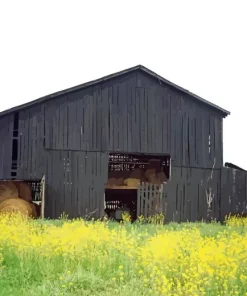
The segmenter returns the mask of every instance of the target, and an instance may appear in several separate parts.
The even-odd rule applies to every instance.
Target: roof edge
[[[72,87],[47,95],[26,103],[10,108],[0,112],[0,117],[6,115],[10,113],[19,111],[20,110],[43,102],[49,99],[55,98],[55,97],[79,90],[83,88],[89,87],[102,82],[130,73],[137,70],[140,70],[146,73],[168,85],[169,85],[184,93],[188,94],[188,95],[213,108],[223,113],[225,118],[230,112],[204,99],[181,87],[173,83],[154,72],[144,66],[140,64],[133,67],[117,72],[102,77],[94,80],[89,81],[85,83]]]
[[[246,173],[246,170],[234,164],[229,162],[225,162],[225,167],[228,168],[236,169],[241,171],[245,171]]]
[[[208,105],[220,111],[226,115],[224,116],[230,115],[231,113],[225,109],[220,107],[217,105],[208,101],[197,95],[193,93],[188,90],[181,87],[166,79],[156,73],[145,67],[141,65],[140,64],[140,69],[158,79],[182,92],[187,94]]]

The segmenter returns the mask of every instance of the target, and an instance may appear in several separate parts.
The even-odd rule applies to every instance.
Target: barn
[[[63,212],[71,218],[80,217],[90,217],[101,218],[106,212],[111,216],[117,218],[123,209],[130,212],[134,220],[139,215],[147,216],[158,211],[164,213],[169,221],[193,221],[207,218],[210,211],[212,218],[221,219],[222,215],[221,198],[226,182],[221,178],[227,178],[228,170],[234,170],[223,166],[223,119],[230,113],[222,108],[174,84],[141,65],[140,65],[43,97],[0,113],[0,180],[22,180],[33,186],[33,199],[41,199],[40,189],[43,183],[43,209],[45,217],[58,218]],[[246,176],[239,176],[245,180],[241,184],[245,191]]]

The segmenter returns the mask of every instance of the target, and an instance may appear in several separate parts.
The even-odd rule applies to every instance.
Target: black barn
[[[208,208],[215,212],[215,218],[220,218],[221,170],[223,166],[223,120],[229,112],[174,84],[141,65],[71,88],[43,97],[31,102],[0,113],[0,180],[24,180],[30,183],[40,182],[41,178],[45,175],[45,217],[56,218],[64,212],[71,217],[90,215],[101,217],[108,202],[115,210],[121,202],[116,199],[127,198],[134,204],[138,203],[135,199],[140,192],[138,185],[130,187],[127,194],[127,186],[106,186],[107,180],[114,177],[114,171],[120,179],[122,171],[126,173],[122,178],[128,178],[127,172],[135,169],[148,167],[150,158],[159,160],[167,180],[163,184],[162,195],[167,204],[166,215],[168,220],[183,221],[188,219],[192,221],[206,217]],[[209,208],[207,189],[209,185],[215,192],[211,195],[215,198]],[[128,206],[128,199],[122,202]],[[213,171],[215,177],[210,179]]]

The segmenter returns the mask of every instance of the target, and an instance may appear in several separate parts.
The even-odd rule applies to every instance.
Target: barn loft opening
[[[137,154],[112,153],[109,155],[108,176],[108,180],[105,186],[105,211],[108,217],[118,220],[122,220],[122,213],[127,211],[131,216],[132,220],[137,220],[137,196],[138,188],[141,184],[146,183],[157,185],[165,184],[170,178],[170,155],[159,155]]]

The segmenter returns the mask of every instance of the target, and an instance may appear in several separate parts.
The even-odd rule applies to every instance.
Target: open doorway
[[[119,221],[122,219],[122,213],[127,212],[131,217],[132,222],[137,219],[137,191],[140,184],[145,183],[160,185],[168,182],[170,178],[170,156],[166,155],[131,154],[112,153],[109,155],[108,176],[108,180],[105,186],[105,211],[109,218]]]

